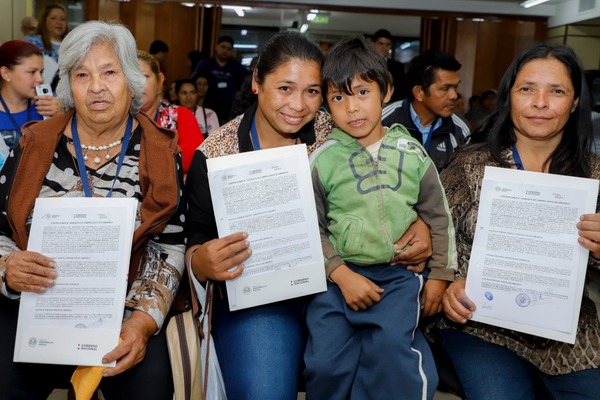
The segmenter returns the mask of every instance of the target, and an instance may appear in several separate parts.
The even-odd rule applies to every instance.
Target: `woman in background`
[[[205,73],[200,72],[195,74],[192,78],[196,86],[197,97],[195,115],[199,125],[205,137],[207,136],[220,126],[217,114],[212,109],[207,107],[207,93],[209,90],[208,78]]]
[[[3,43],[0,47],[0,79],[2,83],[0,90],[0,131],[3,140],[0,140],[0,167],[2,166],[11,148],[17,145],[21,136],[21,126],[27,122],[38,120],[56,115],[60,112],[60,101],[51,95],[36,95],[35,87],[43,83],[42,71],[43,67],[42,51],[32,44],[21,40],[13,40]]]
[[[192,158],[197,147],[203,142],[204,138],[194,116],[189,110],[184,107],[170,104],[163,99],[162,88],[163,88],[164,76],[160,69],[158,61],[150,54],[139,49],[137,54],[142,72],[146,78],[146,82],[143,97],[144,102],[142,107],[142,111],[155,121],[158,125],[164,128],[170,129],[178,133],[178,143],[182,151],[183,165],[184,173],[187,173]]]

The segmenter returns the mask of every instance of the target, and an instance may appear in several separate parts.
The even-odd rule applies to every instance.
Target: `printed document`
[[[38,252],[56,260],[58,276],[54,286],[43,294],[25,293],[21,294],[14,359],[18,362],[96,366],[115,366],[101,363],[102,357],[117,346],[123,316],[130,257],[137,205],[137,200],[132,198],[37,198],[27,250]]]
[[[227,290],[230,310],[236,310],[311,294],[326,290],[325,270],[307,153],[305,144],[242,153],[207,160],[209,184],[219,235],[223,237],[239,231],[247,232],[252,255],[244,264],[244,273],[234,280],[227,281]]]
[[[472,320],[569,343],[574,343],[579,315],[589,252],[577,243],[578,233],[576,225],[582,214],[595,213],[598,188],[598,180],[491,167],[486,167],[481,191],[476,229],[467,277],[466,290],[467,296],[477,305]]]

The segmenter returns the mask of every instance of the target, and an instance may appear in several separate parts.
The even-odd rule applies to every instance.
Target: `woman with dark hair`
[[[42,50],[44,54],[54,59],[58,63],[58,49],[63,39],[68,32],[67,11],[61,4],[51,4],[46,7],[42,16],[38,24],[38,34],[25,36],[23,40],[32,43]]]
[[[581,65],[572,49],[564,45],[536,44],[523,52],[514,60],[500,83],[497,109],[473,137],[474,143],[461,150],[441,175],[455,223],[459,265],[458,278],[447,289],[443,302],[447,319],[440,322],[439,338],[443,347],[453,363],[468,399],[598,399],[597,383],[600,379],[600,329],[596,307],[586,290],[583,295],[576,340],[573,345],[489,325],[470,321],[475,305],[465,295],[465,282],[477,219],[479,197],[485,166],[491,166],[596,179],[600,178],[600,159],[591,152],[592,134],[589,95]],[[589,250],[588,277],[600,268],[600,213],[583,215],[578,225],[580,245]]]
[[[2,136],[0,142],[0,167],[2,166],[11,148],[17,145],[21,136],[21,126],[30,121],[42,120],[44,116],[49,117],[60,113],[60,102],[52,94],[44,95],[36,95],[35,87],[43,83],[42,71],[43,67],[42,51],[30,43],[20,40],[13,40],[3,43],[0,47],[0,132]]]
[[[198,72],[193,75],[192,79],[196,86],[196,90],[197,98],[196,103],[195,116],[205,137],[220,127],[218,116],[214,110],[210,108],[210,94],[208,76],[205,72]]]
[[[238,277],[243,272],[243,263],[250,257],[252,244],[247,241],[247,233],[240,232],[219,239],[211,201],[207,175],[207,159],[237,153],[304,143],[310,152],[323,143],[333,128],[331,117],[320,109],[322,99],[320,74],[324,55],[317,45],[298,32],[281,32],[276,34],[265,44],[253,75],[252,90],[258,100],[243,114],[211,133],[196,152],[190,168],[186,185],[189,202],[187,259],[191,258],[193,276],[200,282],[217,281],[218,288],[213,305],[212,331],[228,397],[232,399],[296,399],[306,339],[304,313],[305,298],[289,300],[233,312],[229,311],[224,281]],[[421,263],[432,254],[428,227],[419,219],[395,245],[401,248],[410,243],[411,247],[395,257],[394,262],[413,265]]]

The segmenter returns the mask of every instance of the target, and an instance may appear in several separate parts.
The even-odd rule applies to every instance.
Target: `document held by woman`
[[[466,285],[467,296],[477,304],[472,320],[569,343],[574,343],[586,272],[589,251],[579,245],[577,223],[581,215],[595,212],[598,193],[598,180],[491,167],[486,167],[480,198],[475,237],[471,254]]]
[[[37,198],[27,250],[39,252],[55,260],[58,276],[53,287],[44,294],[25,292],[21,295],[14,357],[14,361],[53,364],[97,366],[115,366],[102,364],[102,357],[117,346],[122,322],[132,241],[138,200],[132,198]]]
[[[227,282],[227,290],[230,309],[235,310],[307,295],[326,290],[325,270],[312,185],[306,148],[303,144],[236,154],[207,160],[209,182],[218,231],[220,238],[239,231],[247,232],[252,254],[244,264],[244,272],[236,279]]]

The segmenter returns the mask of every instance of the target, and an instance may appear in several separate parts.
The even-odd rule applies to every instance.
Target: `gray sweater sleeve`
[[[335,249],[329,238],[328,227],[329,223],[328,214],[328,204],[325,190],[319,178],[318,172],[317,168],[313,168],[311,173],[316,206],[320,233],[325,265],[327,278],[333,270],[344,263],[344,262]]]
[[[433,254],[429,263],[430,272],[429,279],[436,279],[440,280],[453,281],[457,267],[457,257],[454,227],[451,213],[449,209],[443,186],[440,181],[435,165],[431,162],[420,183],[420,190],[418,202],[415,207],[420,217],[429,225],[432,239]]]

